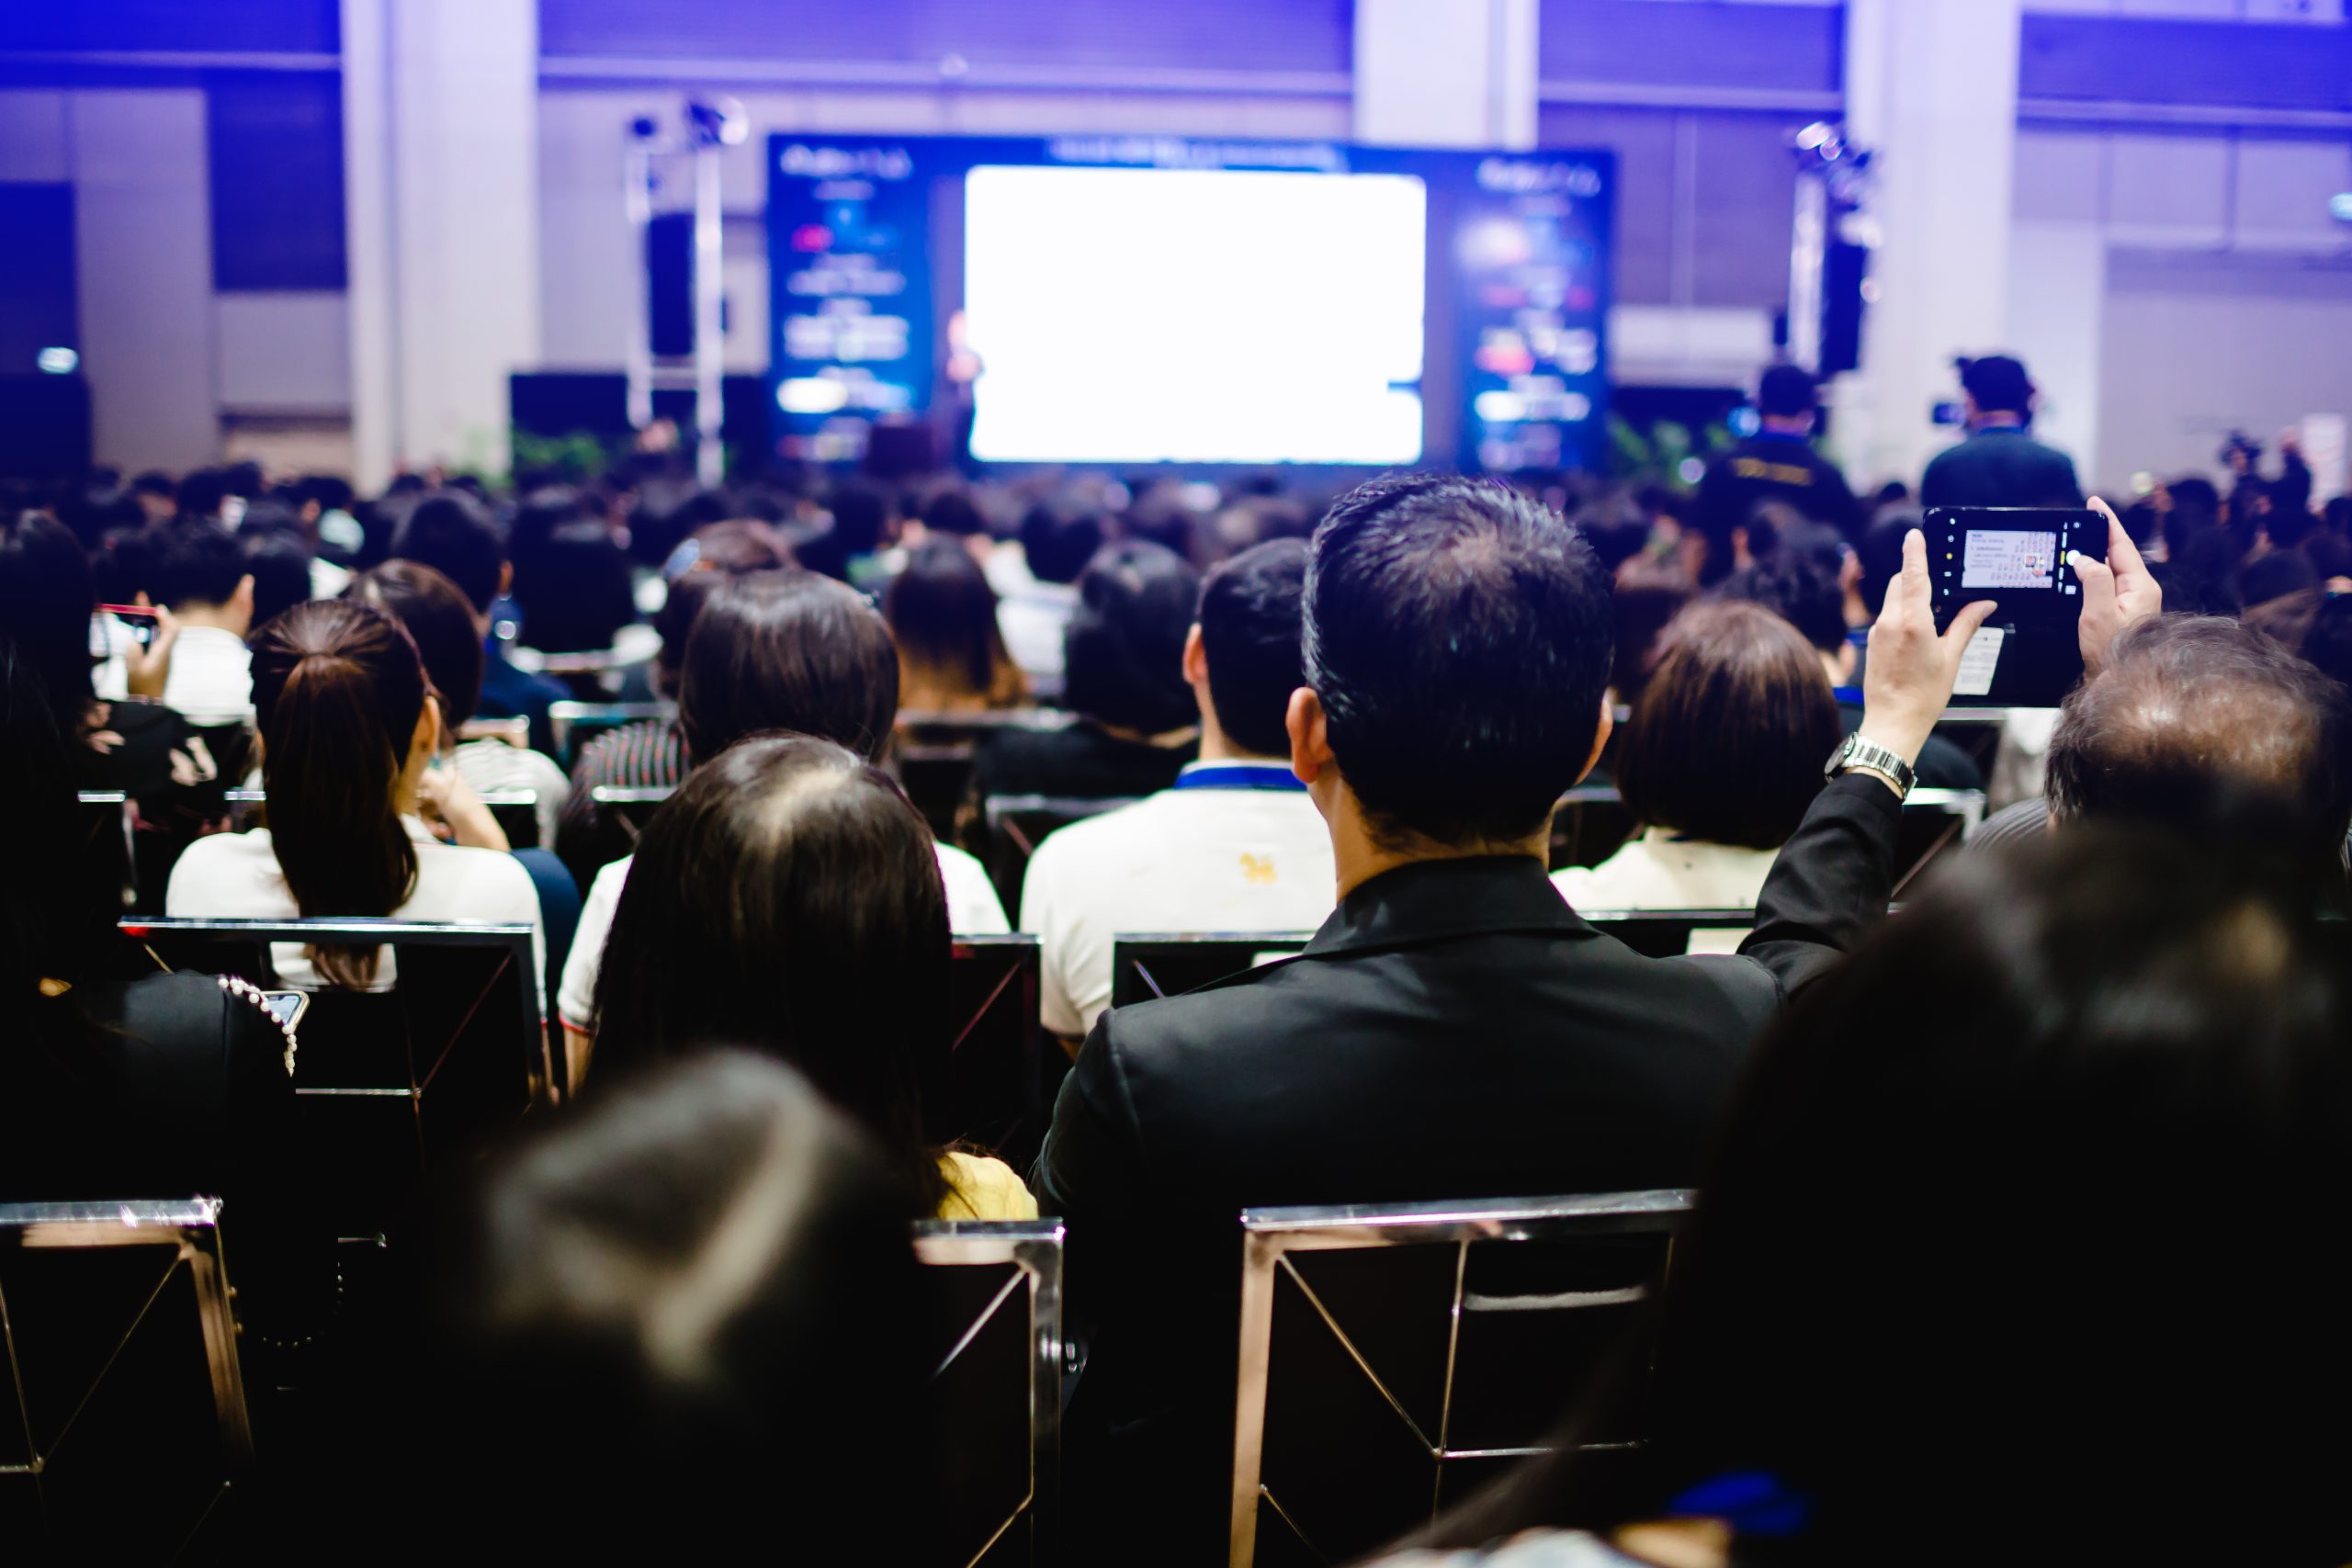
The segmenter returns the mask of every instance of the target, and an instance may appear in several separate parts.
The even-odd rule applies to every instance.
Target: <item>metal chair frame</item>
[[[933,1375],[944,1374],[1018,1290],[1025,1289],[1030,1352],[1029,1406],[1031,1483],[1029,1493],[969,1562],[977,1565],[1026,1511],[1042,1529],[1050,1525],[1057,1503],[1063,1382],[1063,1296],[1065,1230],[1059,1220],[1033,1221],[926,1221],[914,1225],[914,1247],[919,1260],[927,1267],[1013,1266],[1018,1271],[959,1337]]]
[[[0,1204],[0,1247],[84,1249],[142,1247],[173,1248],[175,1257],[124,1337],[136,1331],[174,1272],[185,1266],[191,1277],[220,1437],[232,1472],[241,1472],[254,1461],[254,1443],[237,1347],[237,1334],[218,1233],[219,1199],[202,1198],[63,1203]],[[44,1454],[35,1447],[28,1417],[23,1433],[29,1464],[0,1464],[0,1474],[40,1476],[82,1411],[77,1408]],[[0,1340],[5,1340],[9,1375],[21,1398],[24,1348],[19,1347],[4,1295],[0,1295]],[[112,1361],[97,1375],[102,1382]]]
[[[1666,1190],[1587,1196],[1426,1202],[1390,1206],[1272,1207],[1243,1211],[1242,1284],[1229,1538],[1230,1568],[1253,1568],[1260,1503],[1279,1511],[1281,1505],[1263,1485],[1261,1473],[1277,1272],[1285,1272],[1442,1470],[1446,1461],[1533,1457],[1547,1449],[1454,1450],[1448,1444],[1469,1247],[1482,1242],[1557,1242],[1624,1235],[1672,1234],[1693,1203],[1690,1191]],[[1456,1248],[1443,1401],[1436,1434],[1422,1433],[1351,1344],[1287,1257],[1293,1253],[1385,1248],[1447,1244]],[[1623,1293],[1608,1292],[1589,1305],[1616,1304]]]

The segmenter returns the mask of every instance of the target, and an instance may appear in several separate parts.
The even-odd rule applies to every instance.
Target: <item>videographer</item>
[[[2084,499],[2071,458],[2028,434],[2038,392],[2019,360],[2005,355],[1960,361],[1968,437],[1932,458],[1924,474],[1919,499],[1922,507],[2081,507]]]
[[[1811,442],[1819,412],[1815,378],[1795,365],[1778,365],[1764,371],[1758,394],[1758,433],[1712,458],[1695,498],[1691,570],[1700,584],[1711,585],[1769,553],[1747,536],[1759,503],[1784,503],[1804,516],[1835,528],[1849,544],[1860,536],[1864,516],[1841,471],[1814,450]]]

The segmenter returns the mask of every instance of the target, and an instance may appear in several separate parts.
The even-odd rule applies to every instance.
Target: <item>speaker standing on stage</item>
[[[1818,413],[1817,387],[1811,374],[1793,365],[1780,365],[1763,373],[1757,400],[1761,423],[1758,433],[1712,458],[1697,495],[1694,522],[1701,554],[1692,568],[1702,585],[1713,584],[1767,552],[1766,543],[1749,537],[1749,525],[1757,505],[1769,501],[1785,503],[1807,517],[1835,528],[1849,542],[1858,537],[1864,519],[1860,508],[1840,470],[1813,449],[1811,441]]]

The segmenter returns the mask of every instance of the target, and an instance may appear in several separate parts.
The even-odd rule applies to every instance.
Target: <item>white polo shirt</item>
[[[418,878],[412,897],[390,913],[396,919],[438,923],[527,924],[532,928],[535,970],[544,970],[544,934],[537,895],[529,874],[510,853],[443,843],[415,817],[407,817],[401,822],[415,847]],[[291,919],[302,918],[276,857],[269,830],[201,837],[183,853],[173,870],[166,890],[166,916],[224,919]],[[270,962],[287,985],[306,990],[326,986],[297,944],[275,943]],[[382,953],[373,988],[388,988],[393,981],[392,953]]]
[[[1083,1037],[1108,1005],[1113,990],[1113,944],[1120,933],[1309,931],[1320,926],[1335,908],[1337,873],[1325,821],[1284,763],[1203,761],[1187,765],[1177,785],[1128,807],[1063,827],[1041,842],[1027,869],[1021,927],[1040,935],[1042,951],[1041,1012],[1045,1027],[1064,1036]]]
[[[589,1032],[594,1010],[594,994],[604,952],[633,855],[607,864],[598,872],[587,894],[558,990],[558,1016],[567,1027]],[[980,863],[966,852],[946,845],[933,844],[944,886],[951,931],[967,936],[1008,934],[1010,929],[1001,902]]]

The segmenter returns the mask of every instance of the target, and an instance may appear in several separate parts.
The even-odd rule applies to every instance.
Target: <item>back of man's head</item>
[[[1206,660],[1210,696],[1219,727],[1237,747],[1254,755],[1281,756],[1287,754],[1286,712],[1291,694],[1303,684],[1302,608],[1309,550],[1304,540],[1278,539],[1256,546],[1215,567],[1204,581],[1197,617]]]
[[[157,604],[176,610],[190,606],[224,606],[232,600],[249,568],[236,537],[218,523],[184,519],[155,527],[147,574],[151,595]]]
[[[1337,500],[1316,532],[1305,600],[1306,678],[1327,714],[1329,743],[1341,774],[1377,833],[1462,845],[1515,841],[1541,829],[1561,793],[1576,783],[1590,759],[1612,654],[1610,580],[1589,545],[1554,511],[1497,484],[1460,478],[1415,475],[1376,479]]]
[[[1990,355],[1964,361],[1960,374],[1962,385],[1981,413],[2027,413],[2030,409],[2036,390],[2021,361],[2010,355]]]
[[[1813,377],[1795,365],[1777,365],[1765,371],[1760,381],[1757,403],[1758,411],[1763,417],[1785,419],[1812,415],[1817,405],[1816,386]]]
[[[2193,829],[2220,804],[2258,804],[2262,820],[2282,846],[2330,866],[2340,863],[2347,826],[2352,826],[2352,784],[2344,759],[2352,724],[2344,689],[2273,639],[2226,617],[2168,615],[2135,624],[2118,637],[2104,666],[2068,696],[2052,737],[2044,789],[2056,819],[2125,818]]]
[[[497,525],[477,500],[462,492],[442,491],[418,503],[401,524],[393,538],[390,555],[435,568],[457,584],[480,614],[486,614],[498,593],[507,557],[505,544]]]
[[[1027,566],[1038,581],[1073,585],[1103,543],[1101,522],[1089,513],[1068,516],[1049,503],[1040,502],[1025,513],[1020,525],[1019,536]]]

